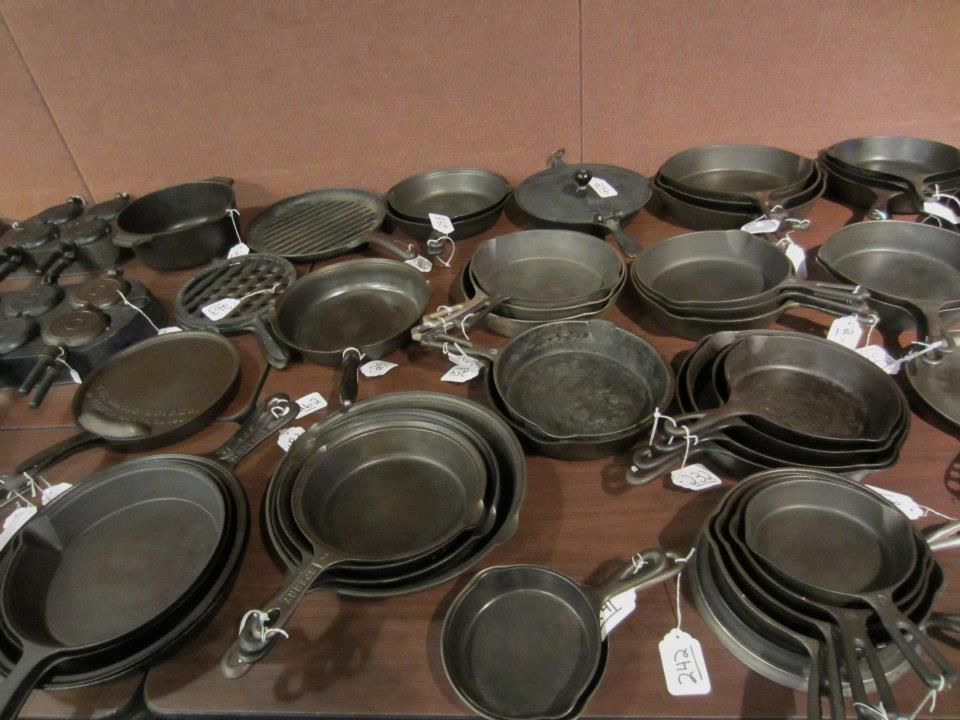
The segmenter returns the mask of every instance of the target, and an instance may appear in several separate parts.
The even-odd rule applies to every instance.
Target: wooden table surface
[[[703,522],[727,487],[694,494],[659,482],[638,489],[625,486],[622,473],[630,454],[589,462],[564,462],[536,456],[528,456],[528,491],[517,534],[463,576],[428,591],[380,602],[342,598],[330,592],[311,592],[288,626],[291,638],[281,642],[241,680],[224,679],[217,664],[235,634],[240,615],[273,596],[285,574],[269,553],[259,529],[260,497],[283,451],[268,441],[241,465],[237,474],[248,495],[254,521],[240,576],[221,613],[177,654],[148,672],[144,690],[149,710],[161,716],[313,715],[336,716],[469,716],[444,677],[439,651],[440,626],[449,603],[473,573],[486,566],[507,563],[540,563],[582,580],[611,569],[640,549],[655,546],[686,553]],[[682,627],[701,641],[714,690],[707,696],[676,698],[667,694],[656,644],[676,623],[674,582],[643,592],[634,613],[612,634],[606,674],[584,713],[589,716],[693,717],[779,717],[804,715],[804,697],[750,672],[721,646],[691,604],[685,582],[682,597]],[[960,516],[960,457],[955,433],[914,406],[913,427],[897,466],[871,475],[870,483],[912,495],[918,502],[952,516]],[[22,397],[11,391],[0,393],[0,470],[8,470],[28,455],[75,432],[69,407],[74,387],[55,386],[40,410],[30,410]],[[439,382],[450,363],[437,353],[409,347],[386,358],[401,365],[383,377],[360,380],[360,399],[398,390],[436,390],[481,400],[481,379],[464,386]],[[141,678],[136,676],[87,689],[33,692],[23,717],[77,718],[110,716],[127,705]],[[317,390],[335,406],[337,374],[333,368],[300,363],[270,373],[264,392],[287,392],[293,399]],[[629,286],[609,319],[644,336],[669,360],[693,343],[671,337],[643,317]],[[480,239],[516,229],[506,218],[484,236],[458,243],[452,270],[438,265],[428,277],[433,287],[432,307],[446,302],[450,284]],[[795,238],[812,248],[850,220],[854,211],[822,199],[812,213],[813,228]],[[97,448],[70,459],[46,473],[50,480],[78,481],[94,470],[130,456]],[[156,273],[133,261],[125,266],[126,275],[143,280],[170,310],[175,291],[194,271]],[[243,383],[233,408],[243,405],[264,363],[253,339],[246,335],[233,338],[242,355]],[[941,611],[960,611],[960,552],[940,554],[948,582],[935,606]],[[627,232],[645,246],[682,231],[643,211]],[[234,425],[220,422],[169,450],[180,452],[207,452],[229,436]],[[910,711],[925,689],[910,675],[894,685],[902,709]],[[960,691],[942,692],[932,717],[960,717]],[[811,312],[785,320],[785,328],[805,327],[824,335],[829,319]],[[949,659],[960,667],[960,648],[940,645]],[[504,341],[479,330],[473,338],[496,344]],[[298,423],[305,426],[322,417],[325,410]],[[917,522],[922,527],[938,522],[932,515]],[[7,281],[1,290],[18,289],[17,283]],[[247,222],[257,209],[242,213]]]

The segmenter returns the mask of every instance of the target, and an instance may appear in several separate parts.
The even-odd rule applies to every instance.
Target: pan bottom
[[[558,303],[604,290],[604,279],[602,274],[581,262],[553,257],[534,257],[523,260],[517,260],[495,270],[496,290],[512,298]]]
[[[507,404],[547,434],[557,436],[590,436],[611,434],[638,425],[650,414],[652,402],[648,386],[633,370],[602,354],[581,352],[555,352],[533,358],[522,366],[511,380],[507,395]]]
[[[960,296],[960,286],[957,269],[946,260],[940,261],[929,256],[910,252],[905,242],[903,247],[856,252],[841,258],[835,264],[837,272],[847,278],[861,279],[867,287],[891,296],[909,298],[916,301],[943,301]],[[905,263],[910,267],[905,272]]]
[[[667,298],[681,298],[686,302],[697,302],[727,300],[753,297],[768,289],[767,278],[760,268],[750,266],[742,262],[732,260],[710,259],[700,259],[675,265],[655,278],[651,290]]]
[[[685,187],[729,194],[746,193],[751,193],[763,191],[775,191],[785,186],[785,178],[777,175],[750,170],[719,169],[702,172],[679,179],[677,182]]]
[[[333,296],[321,298],[298,314],[297,323],[291,338],[297,346],[318,351],[336,350],[354,345],[372,345],[401,333],[420,316],[420,308],[405,294],[393,288],[370,286],[348,290]]]

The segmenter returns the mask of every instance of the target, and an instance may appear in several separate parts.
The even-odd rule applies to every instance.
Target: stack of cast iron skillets
[[[723,645],[747,666],[770,680],[807,692],[807,717],[822,718],[825,695],[833,719],[845,718],[844,694],[851,695],[857,717],[902,717],[889,684],[911,667],[930,689],[943,690],[958,676],[921,628],[933,625],[944,630],[956,625],[956,617],[930,613],[944,576],[931,551],[956,545],[957,522],[923,536],[895,506],[871,490],[827,472],[786,467],[754,475],[738,484],[720,503],[701,531],[689,575],[697,608]]]
[[[923,214],[945,226],[956,227],[960,213],[960,149],[943,143],[918,138],[898,136],[871,136],[840,141],[820,153],[819,162],[827,177],[827,186],[832,196],[867,210],[866,219],[886,219],[892,214]]]
[[[676,400],[682,414],[660,425],[660,433],[636,453],[626,478],[633,484],[645,484],[701,453],[732,477],[742,477],[752,472],[791,465],[824,469],[855,478],[894,464],[909,430],[910,414],[906,399],[891,377],[858,353],[831,341],[807,334],[770,330],[715,333],[703,339],[683,362],[677,375]]]
[[[653,181],[665,212],[678,224],[693,229],[737,229],[760,217],[777,222],[776,229],[787,230],[806,227],[808,223],[803,220],[816,200],[822,195],[825,188],[825,178],[816,163],[809,159],[778,148],[755,145],[730,144],[701,146],[678,153],[665,162]]]
[[[855,312],[866,314],[871,310],[864,302],[867,292],[855,286],[801,281],[795,277],[791,263],[785,254],[762,238],[742,230],[715,230],[689,233],[668,238],[646,249],[631,266],[630,281],[646,312],[670,334],[696,340],[714,332],[767,327],[783,314],[800,307],[811,307],[833,315],[845,316]]]

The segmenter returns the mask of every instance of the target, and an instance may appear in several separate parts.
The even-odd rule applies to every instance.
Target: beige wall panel
[[[584,157],[592,161],[618,162],[651,173],[671,154],[687,147],[716,142],[754,142],[772,144],[809,154],[844,138],[870,134],[912,134],[960,145],[960,3],[955,0],[904,2],[893,0],[689,0],[679,3],[666,0],[583,0]]]
[[[88,182],[98,195],[125,188],[137,193],[170,183],[222,173],[236,177],[241,205],[262,204],[293,193],[324,185],[362,185],[381,191],[406,175],[427,169],[459,164],[483,166],[503,172],[514,181],[541,167],[553,146],[579,146],[578,9],[573,0],[514,3],[509,0],[464,1],[238,2],[167,0],[63,3],[20,0],[0,6]]]

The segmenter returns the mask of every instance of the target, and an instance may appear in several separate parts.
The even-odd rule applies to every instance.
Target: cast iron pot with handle
[[[178,270],[202,265],[221,255],[239,239],[236,220],[232,215],[237,211],[232,178],[214,177],[205,180],[177,185],[150,193],[132,202],[122,210],[116,220],[116,233],[112,242],[121,247],[132,248],[137,257],[147,266],[157,270]]]

